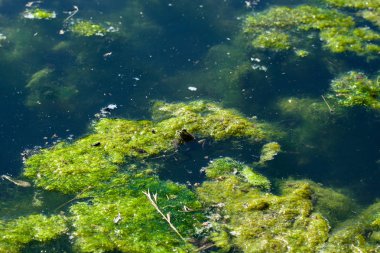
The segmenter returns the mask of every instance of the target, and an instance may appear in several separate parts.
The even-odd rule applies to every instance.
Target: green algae
[[[352,217],[355,212],[359,209],[358,205],[355,202],[350,195],[342,190],[327,187],[309,180],[285,180],[280,182],[280,189],[282,194],[288,194],[292,192],[294,188],[298,185],[308,184],[310,186],[311,194],[311,199],[313,203],[313,209],[317,212],[322,214],[328,221],[331,226],[334,227],[341,222],[347,219]]]
[[[56,18],[56,13],[53,11],[49,11],[44,9],[36,8],[34,9],[30,9],[26,10],[23,14],[24,18],[30,19],[34,19],[47,20]]]
[[[359,13],[360,16],[367,20],[371,22],[375,25],[380,28],[380,8],[374,10],[372,9],[368,10],[364,10],[360,12]]]
[[[353,17],[333,9],[325,9],[306,5],[302,5],[293,8],[287,7],[273,7],[268,10],[250,15],[246,18],[245,23],[244,31],[252,40],[253,47],[258,48],[263,48],[278,51],[288,50],[294,48],[303,48],[303,42],[317,31],[319,35],[320,40],[324,42],[324,47],[334,53],[350,52],[361,56],[376,57],[380,51],[380,33],[367,27],[357,27]]]
[[[49,217],[39,214],[22,217],[8,221],[0,221],[0,252],[7,252],[9,253],[18,252],[29,243],[34,242],[46,243],[47,242],[55,239],[64,234],[68,230],[66,220],[63,216],[58,215],[54,215]]]
[[[380,213],[380,203],[378,202],[373,204],[364,210],[357,216],[342,223],[337,228],[333,230],[330,237],[328,241],[324,247],[323,252],[332,252],[336,253],[351,252],[379,252],[380,247],[379,246],[380,241],[378,237],[378,233],[380,232],[380,228],[376,222],[378,221]]]
[[[77,87],[71,84],[66,85],[55,79],[54,70],[48,67],[45,67],[31,75],[31,76],[25,87],[28,91],[28,95],[25,102],[28,107],[32,108],[36,108],[49,106],[60,107],[60,106],[64,107],[69,104],[72,100],[78,93]]]
[[[112,119],[104,118],[93,124],[93,133],[78,140],[73,143],[66,143],[62,142],[50,148],[41,150],[42,151],[26,160],[24,175],[33,179],[36,185],[48,190],[57,190],[66,193],[77,192],[96,185],[111,178],[121,165],[131,158],[143,159],[149,157],[156,156],[162,153],[175,151],[180,140],[179,133],[183,129],[199,138],[211,138],[218,141],[230,138],[246,138],[256,143],[270,137],[266,124],[248,120],[235,111],[221,108],[216,104],[203,101],[195,101],[187,104],[183,103],[173,103],[173,104],[158,102],[154,105],[153,114],[154,121],[143,120],[137,121],[122,119]]]
[[[342,8],[342,7],[346,8],[363,9],[375,9],[380,8],[380,4],[379,1],[375,0],[323,0],[327,3],[333,6]]]
[[[230,158],[223,158],[219,159],[213,160],[205,170],[207,178],[216,180],[220,178],[223,179],[224,176],[231,174],[233,174],[238,177],[243,181],[248,182],[251,186],[260,188],[264,190],[270,190],[270,181],[261,175],[253,171],[251,168],[244,164],[236,161]]]
[[[313,205],[311,200],[312,192],[309,184],[305,183],[295,185],[291,190],[280,196],[265,192],[247,182],[233,171],[226,169],[221,158],[218,163],[222,164],[220,172],[222,176],[204,182],[197,190],[200,199],[209,210],[210,238],[224,253],[233,250],[238,250],[244,252],[314,252],[321,248],[324,243],[328,238],[329,224],[320,214],[313,212]],[[216,171],[215,162],[210,165],[211,171]],[[228,158],[227,163],[232,163]],[[208,171],[206,167],[206,176]]]
[[[361,72],[354,71],[350,71],[335,79],[331,83],[331,94],[328,96],[332,99],[336,100],[339,105],[347,107],[362,106],[377,110],[380,109],[380,82],[379,80],[380,76],[375,77],[371,79]]]
[[[276,155],[281,151],[281,147],[279,143],[275,142],[271,142],[269,143],[265,143],[267,144],[263,145],[260,156],[260,160],[259,160],[258,164],[262,166],[266,164],[268,161],[273,160]]]
[[[95,36],[103,36],[107,33],[107,29],[101,25],[100,24],[96,24],[90,21],[88,21],[82,20],[75,23],[70,27],[70,31],[74,34],[78,36],[90,37]]]
[[[201,206],[191,191],[184,186],[168,181],[159,181],[157,177],[140,173],[134,175],[120,174],[108,182],[83,195],[92,198],[90,203],[80,202],[70,207],[71,219],[75,229],[72,234],[75,239],[74,246],[79,252],[108,252],[116,250],[122,252],[195,252],[195,247],[188,242],[181,239],[162,218],[142,192],[148,190],[157,196],[157,205],[164,214],[170,213],[172,223],[185,238],[191,238],[202,217],[199,212]]]

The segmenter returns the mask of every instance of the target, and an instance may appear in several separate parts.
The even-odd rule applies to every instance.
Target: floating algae
[[[206,175],[210,174],[208,170],[214,171],[218,169],[213,163],[221,164],[218,178],[211,177],[198,188],[197,192],[203,204],[209,209],[210,239],[225,252],[235,249],[245,252],[314,252],[321,248],[324,243],[328,238],[329,224],[320,214],[313,212],[313,205],[311,201],[312,192],[309,184],[305,183],[294,185],[293,189],[280,196],[275,195],[261,190],[263,184],[267,186],[265,179],[253,184],[240,175],[238,162],[225,158],[213,162],[210,166],[205,169]],[[224,167],[230,167],[229,171]]]
[[[101,25],[100,24],[96,24],[90,21],[89,21],[82,20],[75,23],[71,26],[69,30],[74,34],[78,36],[90,37],[95,36],[103,36],[107,33],[107,29]]]
[[[52,216],[48,217],[40,214],[36,214],[18,218],[10,221],[4,221],[0,220],[0,232],[1,236],[0,241],[0,252],[5,252],[10,253],[19,252],[26,245],[32,242],[37,242],[44,243],[57,238],[62,235],[68,230],[65,218],[63,216],[57,215]]]
[[[23,17],[27,19],[34,19],[47,20],[56,18],[56,14],[54,11],[50,11],[43,9],[37,8],[33,8],[35,9],[28,9],[23,13]]]
[[[359,106],[364,106],[373,109],[380,110],[380,76],[375,77],[372,79],[368,78],[364,73],[355,71],[351,71],[346,73],[335,79],[331,83],[331,88],[332,94],[329,95],[329,97],[337,101],[338,104],[344,106],[348,107]]]
[[[280,51],[288,50],[294,48],[298,48],[302,50],[313,37],[316,32],[319,32],[319,38],[324,44],[325,48],[334,53],[350,52],[360,56],[377,57],[380,51],[380,33],[368,27],[357,27],[355,20],[353,17],[337,10],[331,9],[327,9],[306,5],[303,5],[292,8],[288,7],[273,7],[267,10],[250,15],[246,18],[244,31],[252,40],[252,47]]]
[[[141,159],[158,155],[165,152],[174,151],[176,148],[174,144],[178,137],[178,133],[184,129],[190,133],[201,138],[211,138],[219,141],[234,137],[240,137],[249,139],[256,143],[268,138],[272,134],[266,124],[251,121],[241,116],[235,111],[221,108],[217,104],[200,101],[196,101],[186,104],[182,103],[172,104],[157,102],[154,106],[153,117],[158,121],[135,121],[123,119],[101,119],[93,125],[93,133],[70,144],[62,142],[49,149],[44,149],[38,154],[31,157],[26,161],[24,175],[33,179],[37,186],[50,190],[56,190],[66,193],[78,192],[89,186],[94,186],[111,178],[118,170],[118,166],[124,164],[127,158],[134,158]]]

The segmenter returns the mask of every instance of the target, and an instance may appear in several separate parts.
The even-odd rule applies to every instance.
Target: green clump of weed
[[[205,169],[207,176],[218,168],[217,164],[221,164],[220,171],[221,175],[216,178],[213,177],[215,173],[197,189],[198,196],[209,212],[209,220],[210,240],[224,252],[228,252],[232,250],[238,250],[244,252],[313,252],[320,248],[328,238],[329,226],[328,222],[318,213],[313,212],[313,204],[311,200],[312,191],[309,183],[298,184],[285,194],[279,196],[263,191],[261,187],[251,183],[234,170],[226,169],[226,164],[234,163],[228,158],[218,160]]]
[[[101,25],[100,24],[96,24],[90,21],[88,21],[82,20],[75,23],[70,27],[70,31],[74,34],[78,36],[90,37],[95,36],[103,36],[107,33],[107,29]]]
[[[380,33],[368,27],[357,27],[354,17],[334,9],[321,8],[307,5],[303,5],[292,8],[290,7],[273,7],[267,10],[250,15],[245,20],[244,32],[251,38],[253,47],[258,48],[263,48],[278,51],[288,50],[294,48],[303,48],[306,41],[314,37],[315,32],[319,32],[319,38],[323,43],[325,48],[334,53],[350,52],[360,56],[376,57],[380,51]]]
[[[368,78],[364,73],[355,71],[350,71],[335,79],[331,83],[331,93],[329,97],[337,101],[338,104],[344,106],[348,107],[359,106],[363,106],[377,110],[380,109],[380,75],[372,79]]]
[[[49,217],[39,214],[36,214],[27,216],[8,221],[0,221],[0,252],[10,252],[8,253],[18,252],[27,245],[33,242],[37,242],[44,243],[55,239],[63,235],[68,230],[66,221],[65,217],[58,215],[54,215]]]

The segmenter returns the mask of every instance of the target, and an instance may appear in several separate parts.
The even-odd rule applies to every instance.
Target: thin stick
[[[79,10],[79,9],[75,4],[73,7],[74,9],[72,13],[63,21],[64,23],[68,21],[70,19],[75,15],[76,15]]]
[[[88,187],[83,190],[73,198],[67,201],[56,208],[53,210],[56,211],[67,205],[72,202],[78,199],[80,199],[80,197],[78,197],[86,191],[92,188],[93,187]]]
[[[157,204],[157,193],[152,195],[151,194],[148,188],[148,190],[147,192],[143,191],[143,194],[147,197],[150,202],[161,216],[163,217],[172,229],[182,240],[186,242],[186,240],[179,232],[171,222],[170,219],[170,213],[167,213],[165,216],[159,208]]]
[[[323,99],[331,114],[332,113],[334,112],[334,109],[332,109],[323,95],[320,96],[323,98]]]

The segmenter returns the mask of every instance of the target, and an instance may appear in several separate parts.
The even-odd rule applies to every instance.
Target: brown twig
[[[156,193],[152,195],[149,191],[149,188],[147,192],[143,191],[143,193],[148,199],[153,206],[157,211],[169,225],[174,232],[184,241],[186,242],[186,240],[179,232],[176,228],[171,222],[170,212],[165,215],[163,213],[159,208],[157,202],[157,193]]]

